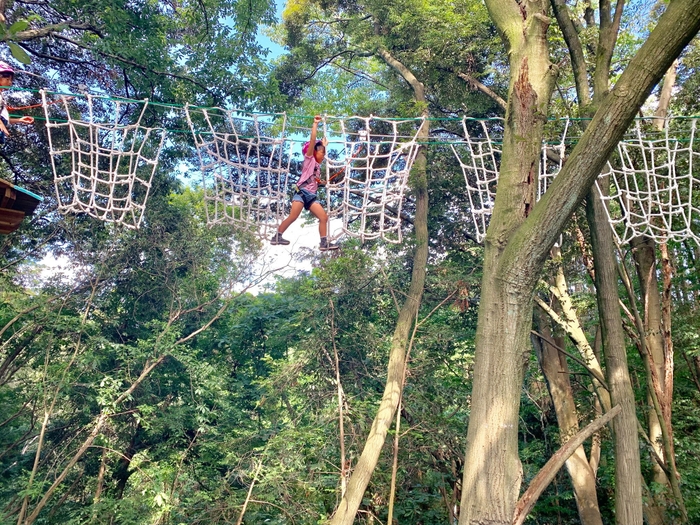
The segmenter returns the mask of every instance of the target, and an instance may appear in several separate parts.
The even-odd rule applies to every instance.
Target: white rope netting
[[[601,195],[607,203],[609,221],[619,242],[625,243],[635,236],[645,235],[659,241],[693,238],[700,242],[700,207],[698,203],[700,187],[700,148],[695,141],[698,119],[676,118],[667,120],[665,129],[659,131],[653,126],[655,119],[636,119],[596,184]],[[468,221],[478,242],[483,241],[494,204],[501,152],[503,123],[499,119],[477,120],[464,118],[462,122],[463,141],[450,145],[464,174],[469,200]],[[577,141],[569,137],[573,122],[567,118],[548,122],[542,147],[537,198],[541,197],[561,169],[568,153]],[[610,192],[602,192],[602,181],[609,181]]]
[[[602,186],[608,179],[598,178],[597,186],[602,198],[608,202],[608,218],[620,243],[625,243],[634,237],[644,235],[661,242],[671,239],[680,240],[691,238],[700,241],[700,147],[696,142],[698,118],[671,118],[663,122],[663,129],[657,129],[658,119],[644,119],[636,120],[624,140],[619,143],[616,153],[610,160],[605,175],[609,175],[609,196]]]
[[[356,117],[326,119],[324,133],[329,142],[326,160],[326,175],[327,209],[330,219],[339,218],[342,222],[342,233],[363,240],[380,238],[393,243],[401,242],[402,236],[401,222],[405,195],[408,184],[409,175],[419,147],[417,138],[422,122],[415,119],[405,120],[354,116]]]
[[[467,213],[467,221],[472,229],[471,234],[479,242],[483,242],[495,201],[498,176],[500,167],[503,126],[503,119],[476,119],[464,118],[461,122],[463,141],[449,145],[460,165],[466,183],[469,206]],[[537,200],[542,196],[561,167],[565,158],[566,136],[569,127],[569,121],[560,121],[563,125],[557,125],[557,139],[543,144],[538,183]]]
[[[465,118],[461,121],[463,137],[463,142],[451,144],[451,148],[461,167],[465,180],[469,202],[469,215],[473,229],[473,233],[478,242],[483,241],[494,204],[496,192],[496,186],[500,164],[502,139],[502,121],[496,120],[501,124],[500,128],[492,129],[493,121],[478,120]]]
[[[197,147],[203,179],[208,224],[241,224],[257,232],[263,238],[270,238],[289,211],[291,185],[297,180],[301,170],[301,161],[292,163],[294,143],[302,143],[310,134],[310,128],[289,125],[286,113],[266,115],[230,110],[187,107],[186,115]],[[383,119],[371,117],[325,118],[317,136],[328,139],[325,173],[325,190],[320,191],[330,220],[339,219],[341,223],[340,232],[364,240],[382,238],[390,242],[400,242],[403,201],[410,171],[418,149],[416,120]]]
[[[83,213],[108,222],[120,223],[129,228],[138,228],[141,224],[153,177],[166,133],[166,129],[143,126],[141,122],[148,106],[147,100],[137,103],[87,95],[76,96],[61,94],[52,94],[57,100],[47,101],[47,92],[42,90],[41,95],[47,124],[50,152],[58,209],[63,213]]]
[[[40,92],[47,123],[50,153],[59,211],[81,213],[136,229],[140,226],[167,130],[142,125],[149,101],[131,101],[91,95],[72,95]],[[293,148],[308,139],[310,128],[289,125],[286,113],[270,114],[187,106],[184,111],[195,143],[202,177],[208,224],[243,224],[268,239],[289,212],[291,186],[298,178],[302,164]],[[601,196],[607,203],[609,221],[620,244],[642,234],[658,241],[690,239],[700,240],[700,147],[696,141],[698,117],[664,119],[636,119],[596,183]],[[324,186],[319,195],[332,221],[340,224],[339,233],[331,236],[348,235],[364,241],[378,238],[397,243],[402,241],[402,218],[409,175],[419,149],[417,138],[424,120],[357,117],[325,117],[318,136],[328,139]],[[461,140],[449,142],[466,182],[469,209],[463,215],[478,242],[484,239],[495,200],[502,149],[503,119],[461,119]],[[542,148],[537,199],[542,195],[559,171],[576,140],[570,136],[576,120],[562,119],[547,122]]]
[[[202,174],[208,224],[232,224],[256,230],[263,238],[269,238],[274,233],[288,210],[291,157],[285,135],[287,122],[286,114],[261,114],[215,108],[198,108],[186,107],[186,114],[196,145]]]

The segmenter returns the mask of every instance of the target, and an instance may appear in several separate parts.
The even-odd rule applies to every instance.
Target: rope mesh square
[[[380,238],[393,243],[399,243],[402,239],[401,217],[409,177],[419,146],[416,140],[421,122],[415,120],[385,119],[372,116],[366,117],[355,116],[346,118],[328,118],[325,124],[325,136],[329,141],[325,172],[328,203],[327,210],[330,218],[339,218],[342,223],[342,233],[359,239],[363,241]]]
[[[290,164],[289,144],[285,136],[287,123],[286,114],[261,114],[215,108],[200,108],[186,107],[186,114],[196,145],[202,177],[208,225],[231,224],[257,231],[261,237],[268,238],[275,233],[278,225],[284,218],[289,208]]]

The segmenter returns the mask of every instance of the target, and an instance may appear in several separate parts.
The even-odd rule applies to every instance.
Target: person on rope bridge
[[[25,116],[18,118],[10,118],[6,101],[1,90],[11,87],[14,79],[14,71],[10,65],[3,61],[0,61],[0,144],[4,144],[7,138],[10,134],[7,127],[10,124],[34,124],[34,118],[30,116]]]
[[[328,216],[323,207],[317,199],[317,190],[320,183],[320,164],[324,161],[328,141],[326,137],[321,140],[316,140],[318,123],[322,120],[322,116],[315,116],[311,131],[310,140],[303,145],[302,150],[304,157],[301,175],[296,185],[295,192],[292,198],[290,215],[280,224],[276,233],[269,243],[275,245],[287,245],[291,243],[281,236],[287,229],[299,216],[303,208],[309,211],[319,220],[320,248],[321,251],[335,250],[339,248],[338,244],[329,242],[327,236]]]

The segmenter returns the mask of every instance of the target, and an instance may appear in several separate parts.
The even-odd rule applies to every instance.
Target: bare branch
[[[528,488],[518,502],[512,524],[517,525],[522,525],[539,497],[574,451],[586,440],[621,412],[621,405],[617,405],[609,411],[596,419],[575,435],[555,453],[533,479]]]
[[[466,82],[474,88],[480,91],[488,96],[498,104],[502,109],[506,110],[507,105],[506,101],[491,89],[487,86],[482,83],[472,76],[461,72],[455,72],[457,76]]]

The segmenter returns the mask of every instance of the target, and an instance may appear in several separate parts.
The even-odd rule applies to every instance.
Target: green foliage
[[[404,81],[380,59],[377,50],[384,49],[405,66],[424,84],[430,95],[431,106],[445,112],[463,112],[465,107],[471,116],[499,113],[493,102],[474,92],[456,73],[472,75],[488,84],[494,83],[497,91],[504,89],[504,76],[498,65],[503,63],[503,57],[498,57],[501,47],[483,5],[479,2],[458,5],[448,2],[435,1],[427,2],[410,0],[401,2],[316,2],[302,1],[289,3],[283,15],[285,33],[284,42],[291,51],[276,64],[275,78],[279,79],[280,90],[292,101],[303,99],[325,99],[322,86],[330,83],[335,91],[340,83],[344,83],[351,94],[356,85],[368,84],[376,94],[391,90],[390,108],[384,111],[394,116],[418,114],[415,107],[402,111],[398,110],[403,100],[412,100],[412,93]],[[333,112],[340,115],[347,105],[342,100]],[[334,66],[331,73],[325,73],[327,65]],[[451,34],[451,39],[445,39],[444,34]]]
[[[260,243],[242,232],[206,227],[202,190],[183,188],[184,170],[198,160],[185,134],[173,134],[161,156],[143,228],[134,233],[81,216],[61,218],[56,213],[44,128],[39,124],[9,138],[0,175],[46,197],[36,216],[0,244],[0,407],[0,479],[1,523],[14,523],[25,496],[31,512],[104,413],[109,415],[93,444],[83,452],[40,514],[40,523],[236,523],[252,485],[244,523],[322,524],[334,510],[339,497],[341,470],[337,372],[342,388],[345,458],[350,469],[356,464],[381,396],[397,309],[410,280],[412,237],[399,247],[347,241],[337,256],[309,261],[314,267],[256,296],[241,291],[255,280]],[[33,3],[10,3],[5,37],[16,59],[32,58],[27,71],[46,78],[17,75],[20,87],[85,85],[90,89],[160,101],[296,110],[304,113],[414,115],[420,110],[406,84],[375,53],[381,46],[410,69],[427,88],[430,112],[448,115],[490,116],[503,114],[499,106],[455,74],[468,74],[503,95],[507,90],[507,59],[482,2],[453,3],[440,0],[288,2],[278,32],[290,51],[269,68],[255,39],[258,25],[272,23],[273,7],[268,1],[138,2],[57,0],[40,18]],[[471,241],[464,224],[466,209],[463,175],[447,146],[429,145],[430,263],[419,323],[412,344],[402,407],[395,516],[400,523],[445,524],[458,501],[469,413],[482,248]],[[678,302],[673,321],[676,350],[689,359],[679,363],[674,421],[679,468],[691,522],[700,520],[697,432],[700,404],[691,365],[698,356],[696,252],[680,245],[676,250]],[[558,448],[560,436],[543,377],[531,355],[521,402],[520,450],[526,484]],[[592,340],[598,323],[594,291],[578,250],[566,237],[563,258],[577,313]],[[569,478],[561,471],[532,514],[532,523],[577,523],[577,513]],[[387,519],[393,429],[362,505],[357,522]],[[614,520],[614,461],[609,434],[604,432],[598,491],[604,523]],[[695,45],[684,58],[678,107],[697,107]],[[581,423],[595,416],[584,368],[569,362]],[[37,262],[48,252],[70,257],[73,275],[43,277]],[[146,116],[150,126],[186,127],[172,110],[155,105]],[[647,401],[642,362],[631,348],[630,363],[641,408]],[[555,113],[571,111],[570,74],[565,71]],[[631,31],[618,43],[619,65],[638,44],[638,35]],[[23,40],[26,29],[58,24],[50,36]],[[553,58],[565,62],[561,35],[552,30]],[[459,130],[448,120],[432,136],[452,139]],[[597,40],[595,27],[583,27],[580,36],[587,47]],[[38,439],[45,411],[50,412],[41,451]],[[40,460],[30,484],[35,456]]]

